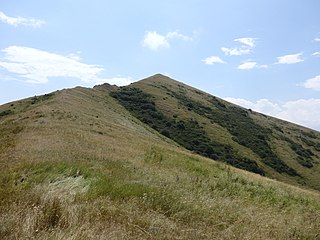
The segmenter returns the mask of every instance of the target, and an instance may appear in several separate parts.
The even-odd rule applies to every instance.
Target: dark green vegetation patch
[[[139,119],[161,133],[163,135],[172,139],[189,150],[206,157],[225,162],[233,166],[263,175],[264,175],[264,171],[260,168],[255,161],[250,159],[241,157],[234,151],[230,145],[219,143],[212,141],[196,120],[190,119],[182,121],[177,119],[176,117],[169,118],[159,111],[157,109],[151,95],[145,93],[138,88],[124,87],[117,91],[111,93],[111,96],[115,98]],[[192,108],[194,108],[196,104],[188,101],[185,104]]]
[[[225,128],[234,136],[233,140],[250,149],[258,155],[266,165],[271,167],[280,173],[285,173],[292,176],[298,176],[299,174],[292,168],[287,165],[274,154],[268,142],[269,137],[272,133],[272,131],[257,124],[253,120],[249,115],[250,110],[247,111],[239,107],[231,106],[226,106],[215,97],[211,97],[209,101],[212,105],[208,107],[187,97],[185,94],[177,93],[167,89],[173,97],[179,100],[180,104],[202,116],[204,116],[214,122]]]
[[[296,159],[298,163],[305,167],[310,168],[314,166],[312,157],[314,156],[313,152],[309,149],[303,147],[302,145],[291,140],[290,138],[282,136],[281,139],[289,143],[290,148],[296,153],[297,157]],[[318,146],[314,143],[306,139],[302,138],[302,139],[307,145],[314,146]]]
[[[0,112],[0,118],[4,116],[10,115],[13,114],[13,111],[9,109],[10,110],[5,110]]]

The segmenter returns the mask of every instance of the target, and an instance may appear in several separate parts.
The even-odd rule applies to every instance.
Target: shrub
[[[169,138],[170,136],[170,132],[166,129],[164,129],[160,131],[161,134]]]
[[[10,110],[5,110],[1,112],[0,113],[0,117],[1,117],[13,114],[13,111],[9,109]]]
[[[311,168],[312,166],[313,168],[313,161],[312,156],[314,156],[313,152],[309,149],[304,148],[302,145],[295,142],[288,138],[284,137],[282,138],[289,143],[292,150],[297,154],[297,158],[296,159],[298,163],[305,167]]]

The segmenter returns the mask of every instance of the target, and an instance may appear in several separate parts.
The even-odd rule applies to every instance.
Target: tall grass
[[[236,169],[193,154],[174,145],[135,119],[113,100],[98,90],[76,89],[56,93],[50,100],[50,106],[45,104],[46,100],[33,103],[31,109],[18,113],[26,120],[18,122],[25,127],[17,134],[7,133],[13,143],[1,152],[0,192],[0,239],[318,239],[320,232],[320,198],[319,193],[305,190]],[[14,122],[19,115],[5,115],[6,120]],[[36,111],[41,117],[32,119]],[[66,100],[70,105],[62,105]]]

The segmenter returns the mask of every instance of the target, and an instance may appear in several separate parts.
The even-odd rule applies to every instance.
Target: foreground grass
[[[141,124],[137,122],[111,99],[105,97],[102,92],[79,89],[59,93],[49,106],[40,104],[19,116],[28,120],[19,122],[23,128],[13,134],[7,133],[5,137],[11,141],[9,145],[1,144],[0,162],[2,167],[0,178],[0,239],[7,239],[316,239],[320,237],[320,197],[318,193],[304,190],[255,175],[189,153],[177,147]],[[16,120],[9,116],[2,122],[2,126],[13,127]],[[62,105],[60,99],[68,100],[69,106]],[[41,117],[34,117],[36,112],[41,112]]]
[[[258,177],[251,179],[225,166],[208,163],[196,157],[174,152],[168,154],[156,153],[162,156],[161,162],[155,162],[147,150],[143,165],[138,169],[130,162],[123,164],[111,161],[73,162],[65,161],[52,163],[24,164],[1,176],[1,238],[21,239],[26,237],[44,239],[50,238],[91,239],[107,238],[128,239],[173,239],[215,238],[226,239],[315,239],[319,237],[320,217],[320,204],[318,195],[274,182],[268,182]],[[149,150],[156,152],[154,147]]]

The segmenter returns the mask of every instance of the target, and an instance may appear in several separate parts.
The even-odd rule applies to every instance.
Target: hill
[[[179,104],[179,99],[169,95],[162,97],[163,87],[155,87],[152,82],[160,77],[156,76],[131,85],[128,89],[104,86],[90,89],[80,87],[63,90],[10,103],[0,106],[0,239],[7,239],[273,239],[315,239],[319,237],[320,221],[320,196],[318,191],[304,189],[283,183],[224,164],[222,158],[217,161],[196,154],[198,150],[189,151],[182,146],[184,137],[177,134],[182,139],[178,144],[168,137],[175,136],[173,131],[149,126],[148,118],[143,120],[146,124],[139,120],[133,107],[130,112],[115,99],[109,95],[134,89],[140,94],[149,94],[154,104],[148,100],[144,103],[153,105],[159,115],[169,117],[176,113],[176,122],[181,120],[185,128],[192,126],[192,137],[200,133],[200,139],[211,139],[214,134],[221,139],[225,138],[233,144],[239,146],[239,160],[247,150],[249,160],[258,154],[234,140],[224,126],[206,121],[207,126],[211,124],[217,126],[209,131],[197,115],[202,116],[189,106],[190,110]],[[292,125],[272,119],[264,119],[265,125],[275,122],[283,131],[291,129]],[[255,162],[263,174],[268,175],[268,167],[258,156]],[[295,170],[299,175],[304,176],[302,171],[288,162],[288,166]],[[161,76],[163,80],[172,85],[173,92],[176,82]],[[194,122],[187,122],[187,115],[182,119],[182,115],[187,113],[194,118]],[[295,125],[295,129],[313,134],[318,134]],[[256,122],[261,116],[255,113],[249,113]],[[307,169],[317,168],[316,157],[312,156],[314,167]],[[171,109],[172,103],[178,104],[180,109]],[[294,139],[295,132],[291,130],[290,139]],[[308,147],[312,153],[317,154],[313,147]],[[302,177],[285,174],[293,179]],[[194,101],[206,102],[200,97]],[[308,138],[317,143],[318,139]],[[206,95],[200,91],[199,96]],[[203,131],[209,132],[203,136]],[[193,89],[183,85],[187,89]]]
[[[290,183],[298,184],[320,190],[320,133],[300,126],[245,109],[159,74],[120,89],[112,94],[123,105],[139,119],[164,135],[172,139],[188,149],[203,156],[222,161],[239,168]]]

